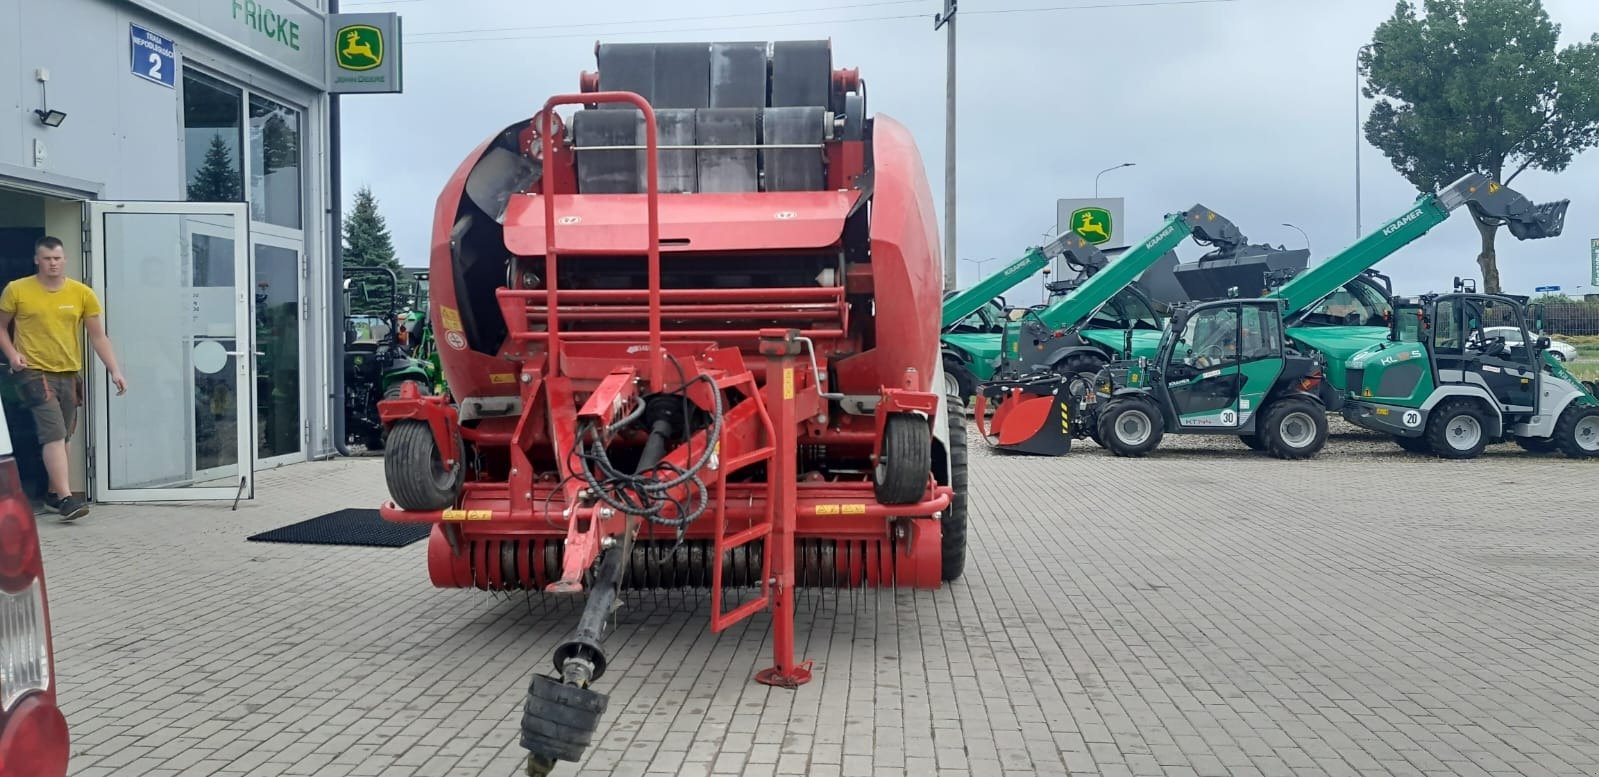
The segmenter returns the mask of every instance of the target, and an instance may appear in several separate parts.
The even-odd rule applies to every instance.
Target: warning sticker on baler
[[[814,506],[814,515],[863,515],[867,512],[865,503],[854,503],[852,504],[820,504]]]
[[[794,372],[792,367],[784,369],[783,384],[783,397],[785,400],[794,398]]]
[[[458,312],[456,309],[446,306],[440,306],[441,321],[443,326],[446,330],[462,330],[462,323]]]
[[[465,520],[469,521],[490,520],[492,517],[492,511],[485,509],[475,509],[471,510],[455,509],[453,508],[442,511],[442,519],[448,521],[456,521]]]

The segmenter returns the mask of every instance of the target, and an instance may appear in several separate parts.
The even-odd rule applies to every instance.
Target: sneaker
[[[76,496],[59,497],[53,494],[46,494],[45,503],[50,507],[57,510],[63,517],[63,521],[71,521],[86,515],[89,511],[89,507],[86,501]]]

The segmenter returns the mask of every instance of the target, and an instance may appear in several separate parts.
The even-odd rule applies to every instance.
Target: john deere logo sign
[[[1071,228],[1090,243],[1097,245],[1107,242],[1111,239],[1113,228],[1112,217],[1109,211],[1103,208],[1093,207],[1085,207],[1073,211],[1070,220]]]
[[[353,71],[366,71],[382,66],[384,55],[383,36],[381,30],[374,26],[357,24],[340,28],[337,35],[338,46],[336,52],[338,66],[343,69]]]

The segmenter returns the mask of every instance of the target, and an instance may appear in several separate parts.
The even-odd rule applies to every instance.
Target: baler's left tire
[[[887,504],[911,504],[920,501],[927,487],[932,467],[931,430],[927,420],[911,414],[896,414],[889,416],[885,424],[882,452],[874,474],[875,495],[880,503]]]
[[[407,511],[427,511],[447,509],[455,503],[463,478],[463,466],[459,455],[453,468],[445,468],[431,429],[426,422],[407,420],[395,423],[391,429],[384,457],[385,478],[390,494],[397,506]],[[462,443],[457,433],[455,441],[456,451],[462,451]]]
[[[949,409],[950,483],[953,493],[950,504],[943,513],[941,521],[941,579],[946,582],[958,579],[963,573],[966,553],[968,504],[967,493],[967,441],[963,408],[952,403]]]

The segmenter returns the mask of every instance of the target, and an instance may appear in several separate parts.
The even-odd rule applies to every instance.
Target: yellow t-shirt
[[[53,291],[46,289],[34,275],[11,281],[0,294],[0,311],[14,315],[14,341],[18,350],[26,359],[30,368],[48,372],[77,372],[82,369],[81,349],[78,333],[85,317],[101,315],[102,307],[93,290],[81,282],[68,278],[60,289]]]

